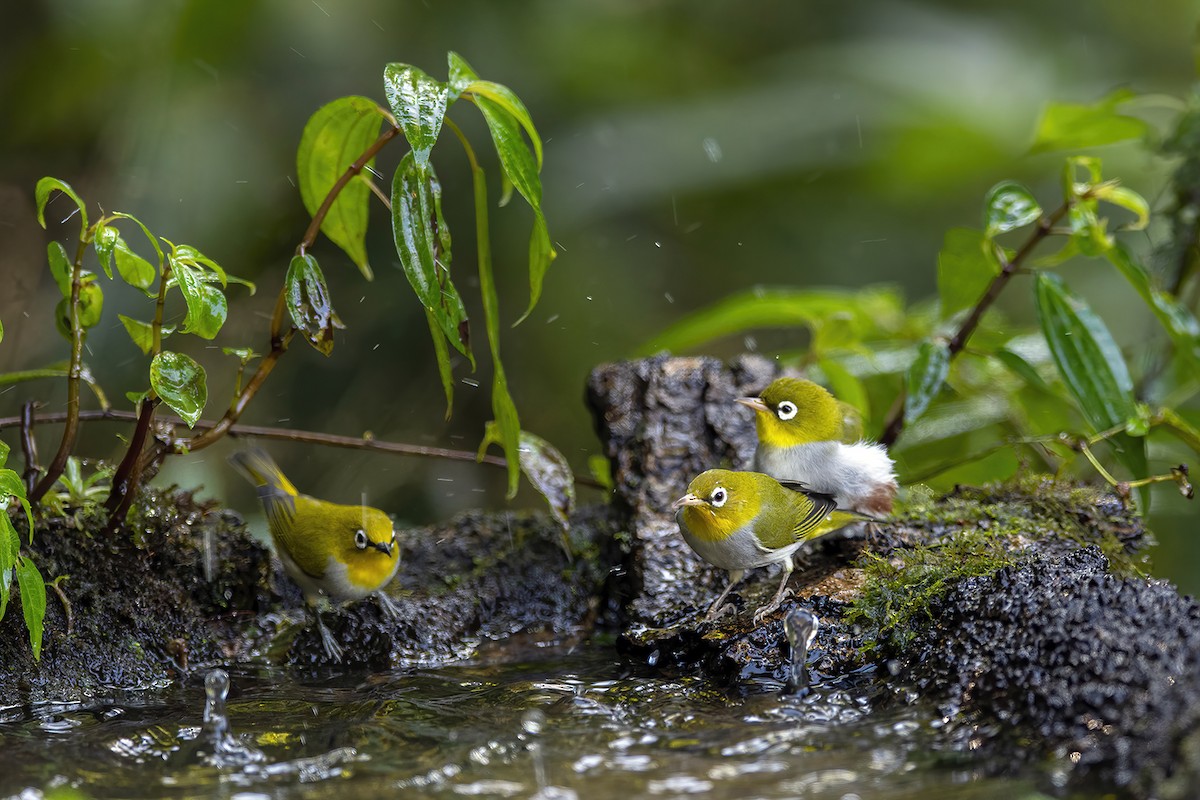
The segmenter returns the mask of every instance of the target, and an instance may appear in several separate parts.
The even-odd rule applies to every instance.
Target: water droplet
[[[543,711],[535,708],[528,711],[522,716],[521,725],[523,731],[530,736],[540,735],[545,724],[545,715]]]
[[[656,666],[660,659],[661,655],[659,650],[655,649],[648,655],[647,660],[647,664],[650,666]]]
[[[791,691],[798,691],[807,685],[808,678],[805,666],[808,651],[816,638],[819,627],[819,620],[812,612],[801,608],[795,608],[784,619],[784,631],[791,650],[791,665],[788,686]]]
[[[712,163],[719,163],[723,157],[722,149],[716,139],[709,137],[705,137],[702,142],[702,146],[705,153]]]

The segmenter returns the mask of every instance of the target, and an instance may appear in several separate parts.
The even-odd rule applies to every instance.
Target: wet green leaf
[[[157,268],[133,252],[122,238],[118,238],[113,252],[118,272],[125,282],[151,296],[157,294],[153,289],[157,273]]]
[[[1100,432],[1125,425],[1136,413],[1132,381],[1121,352],[1104,323],[1081,298],[1071,292],[1057,275],[1041,272],[1036,279],[1036,303],[1039,322],[1061,377],[1094,432]],[[1121,433],[1110,439],[1118,458],[1136,478],[1147,475],[1144,440]]]
[[[204,255],[194,247],[186,245],[172,245],[171,263],[175,269],[180,265],[188,265],[198,268],[202,267],[211,272],[211,276],[202,273],[198,278],[206,282],[213,282],[210,278],[215,277],[215,282],[219,283],[223,288],[227,286],[228,277],[225,271],[218,263]]]
[[[1140,119],[1120,114],[1117,108],[1136,96],[1128,90],[1118,90],[1097,102],[1090,104],[1056,103],[1048,105],[1043,112],[1036,129],[1035,140],[1030,152],[1037,153],[1059,150],[1072,150],[1094,147],[1143,137],[1149,130],[1148,125]]]
[[[316,260],[311,254],[293,256],[285,279],[287,307],[294,324],[317,351],[327,356],[331,354],[334,344],[335,314],[325,280]]]
[[[32,561],[26,557],[21,557],[16,568],[17,579],[21,598],[22,611],[29,633],[31,645],[35,661],[40,660],[43,634],[43,625],[46,606],[46,592],[44,580]]]
[[[150,384],[156,394],[191,427],[200,418],[207,400],[206,374],[203,368],[187,355],[164,350],[153,358],[150,368]]]
[[[29,528],[29,540],[32,544],[33,530],[33,517],[29,503],[27,499],[25,487],[19,476],[13,469],[1,469],[0,474],[0,498],[4,498],[3,508],[7,510],[9,497],[16,497],[25,514],[26,522]]]
[[[260,354],[255,351],[251,348],[242,348],[222,347],[222,354],[233,356],[238,359],[244,365],[255,359],[260,357]]]
[[[133,342],[144,354],[148,354],[153,348],[153,328],[151,324],[134,319],[122,314],[118,314],[119,318]]]
[[[1140,194],[1115,182],[1106,182],[1096,186],[1093,191],[1093,196],[1099,200],[1124,208],[1136,215],[1135,221],[1120,227],[1125,230],[1142,230],[1148,225],[1150,214],[1149,204]]]
[[[81,329],[86,330],[98,324],[102,316],[103,304],[103,293],[101,287],[94,282],[94,276],[89,275],[87,280],[81,282],[79,297],[78,319]],[[68,298],[62,298],[56,306],[56,323],[59,331],[66,339],[71,340],[70,302]]]
[[[99,226],[94,234],[93,245],[99,262],[107,278],[113,279],[112,264],[112,254],[120,237],[117,228],[109,226]]]
[[[88,226],[88,221],[85,204],[70,186],[63,181],[50,177],[42,177],[35,186],[35,197],[38,223],[46,229],[45,216],[45,210],[51,194],[56,190],[68,196],[77,206],[81,220],[81,238],[85,237]]]
[[[949,373],[950,361],[949,350],[944,343],[936,341],[928,341],[921,344],[917,357],[907,372],[906,381],[905,412],[906,423],[911,424],[921,417],[941,390]]]
[[[1030,190],[1015,181],[1003,181],[992,187],[985,197],[984,210],[984,221],[987,238],[1032,224],[1041,218],[1042,210]]]
[[[385,118],[378,104],[366,97],[347,96],[330,102],[313,114],[304,128],[297,154],[297,173],[302,200],[310,215],[315,215],[336,182],[378,137],[381,123]],[[368,219],[370,188],[362,177],[349,182],[334,201],[321,225],[321,231],[347,254],[369,281],[373,274],[368,262],[365,241]],[[365,164],[368,168],[375,162],[373,158]]]
[[[449,101],[450,88],[447,84],[437,81],[418,68],[403,63],[391,63],[386,66],[384,76],[385,94],[398,124],[403,130],[412,150],[412,155],[416,164],[421,167],[427,164],[430,152],[439,135]]]
[[[684,352],[719,337],[770,327],[810,326],[833,315],[844,315],[847,324],[857,327],[859,341],[869,334],[885,335],[904,324],[905,314],[902,301],[894,289],[873,287],[855,291],[831,290],[807,290],[757,287],[728,297],[685,317],[638,348],[637,355],[652,355],[661,351]]]
[[[515,497],[517,491],[520,442],[520,426],[518,413],[508,388],[503,368],[498,359],[493,359],[494,373],[492,392],[492,407],[498,432],[495,440],[503,446],[508,462],[508,485],[506,496],[510,499]]]
[[[462,56],[452,50],[448,54],[448,83],[455,99],[460,96],[469,84],[479,77]]]
[[[0,501],[0,620],[4,616],[9,599],[14,566],[18,557],[20,541],[16,531],[6,513],[7,503]]]
[[[48,261],[51,274],[55,281],[63,298],[69,298],[71,294],[72,270],[72,265],[63,245],[58,242],[51,242],[48,246]]]
[[[123,219],[127,219],[133,222],[140,228],[148,242],[154,250],[158,263],[158,268],[160,268],[164,262],[164,255],[161,247],[157,239],[141,221],[133,215],[122,212],[115,212],[113,216]]]
[[[449,270],[449,232],[442,216],[440,207],[441,189],[431,164],[419,166],[410,152],[402,160],[394,176],[392,191],[392,211],[394,242],[405,274],[422,305],[434,316],[447,339],[462,353],[474,362],[470,348],[469,329],[465,308],[451,280]]]
[[[515,118],[500,105],[485,97],[476,97],[475,102],[485,119],[504,173],[513,184],[515,188],[534,209],[541,208],[542,188],[538,171],[539,167],[523,136]]]
[[[479,99],[489,100],[510,116],[524,129],[532,145],[537,171],[541,169],[543,162],[543,149],[542,142],[530,115],[527,109],[517,95],[504,85],[488,81],[476,80],[466,87],[465,93],[472,93]]]
[[[181,327],[181,332],[194,334],[205,339],[213,339],[219,332],[227,318],[228,308],[227,299],[222,291],[204,280],[201,271],[173,258],[175,265],[173,274],[182,293],[187,307],[187,313]]]
[[[519,462],[521,471],[535,488],[546,500],[553,516],[565,530],[569,527],[569,518],[575,507],[575,495],[574,476],[564,456],[546,440],[526,431],[519,431]],[[490,444],[501,442],[500,434],[494,420],[486,423],[484,436],[479,449],[480,459]]]
[[[1000,271],[999,263],[990,254],[993,245],[983,232],[974,229],[952,228],[946,232],[942,249],[939,253],[937,278],[942,317],[949,317],[961,310],[972,306],[978,302],[991,282]]]

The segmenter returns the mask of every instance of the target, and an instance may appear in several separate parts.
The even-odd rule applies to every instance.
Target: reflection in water
[[[933,755],[936,736],[930,711],[891,700],[864,696],[861,675],[832,680],[816,674],[807,694],[778,695],[777,685],[734,696],[696,678],[666,676],[619,662],[609,651],[596,647],[551,655],[544,661],[496,666],[466,665],[375,674],[286,674],[276,671],[235,671],[232,690],[224,671],[210,671],[203,687],[194,684],[157,693],[125,694],[79,705],[0,710],[0,740],[7,766],[0,774],[0,796],[31,790],[30,797],[55,787],[77,787],[86,794],[108,797],[208,797],[224,785],[228,791],[304,797],[403,796],[585,798],[679,797],[710,792],[722,796],[833,798],[1001,797],[1030,796],[1027,783],[977,779],[973,768],[943,766]],[[193,724],[203,702],[203,724]]]

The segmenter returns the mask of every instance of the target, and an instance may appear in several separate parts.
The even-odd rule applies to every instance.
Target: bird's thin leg
[[[755,625],[759,625],[767,615],[779,608],[785,598],[787,589],[787,583],[794,568],[793,559],[789,556],[783,560],[783,574],[777,591],[770,602],[756,610],[753,617],[753,621]]]
[[[321,614],[319,607],[314,606],[312,610],[326,655],[335,663],[341,663],[342,657],[342,649],[324,623]]]
[[[399,619],[400,615],[399,610],[385,590],[381,589],[375,595],[381,610],[386,618],[393,621]]]
[[[729,572],[730,582],[710,607],[703,621],[708,622],[712,621],[718,618],[723,610],[722,606],[733,588],[742,578],[744,574],[744,570],[733,570]]]

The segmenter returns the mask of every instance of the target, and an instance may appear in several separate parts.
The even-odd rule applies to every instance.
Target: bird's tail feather
[[[299,494],[297,490],[267,453],[259,448],[253,448],[231,454],[228,460],[232,466],[258,489],[258,495],[264,506],[269,522],[283,524],[294,514],[295,504],[294,498]]]

